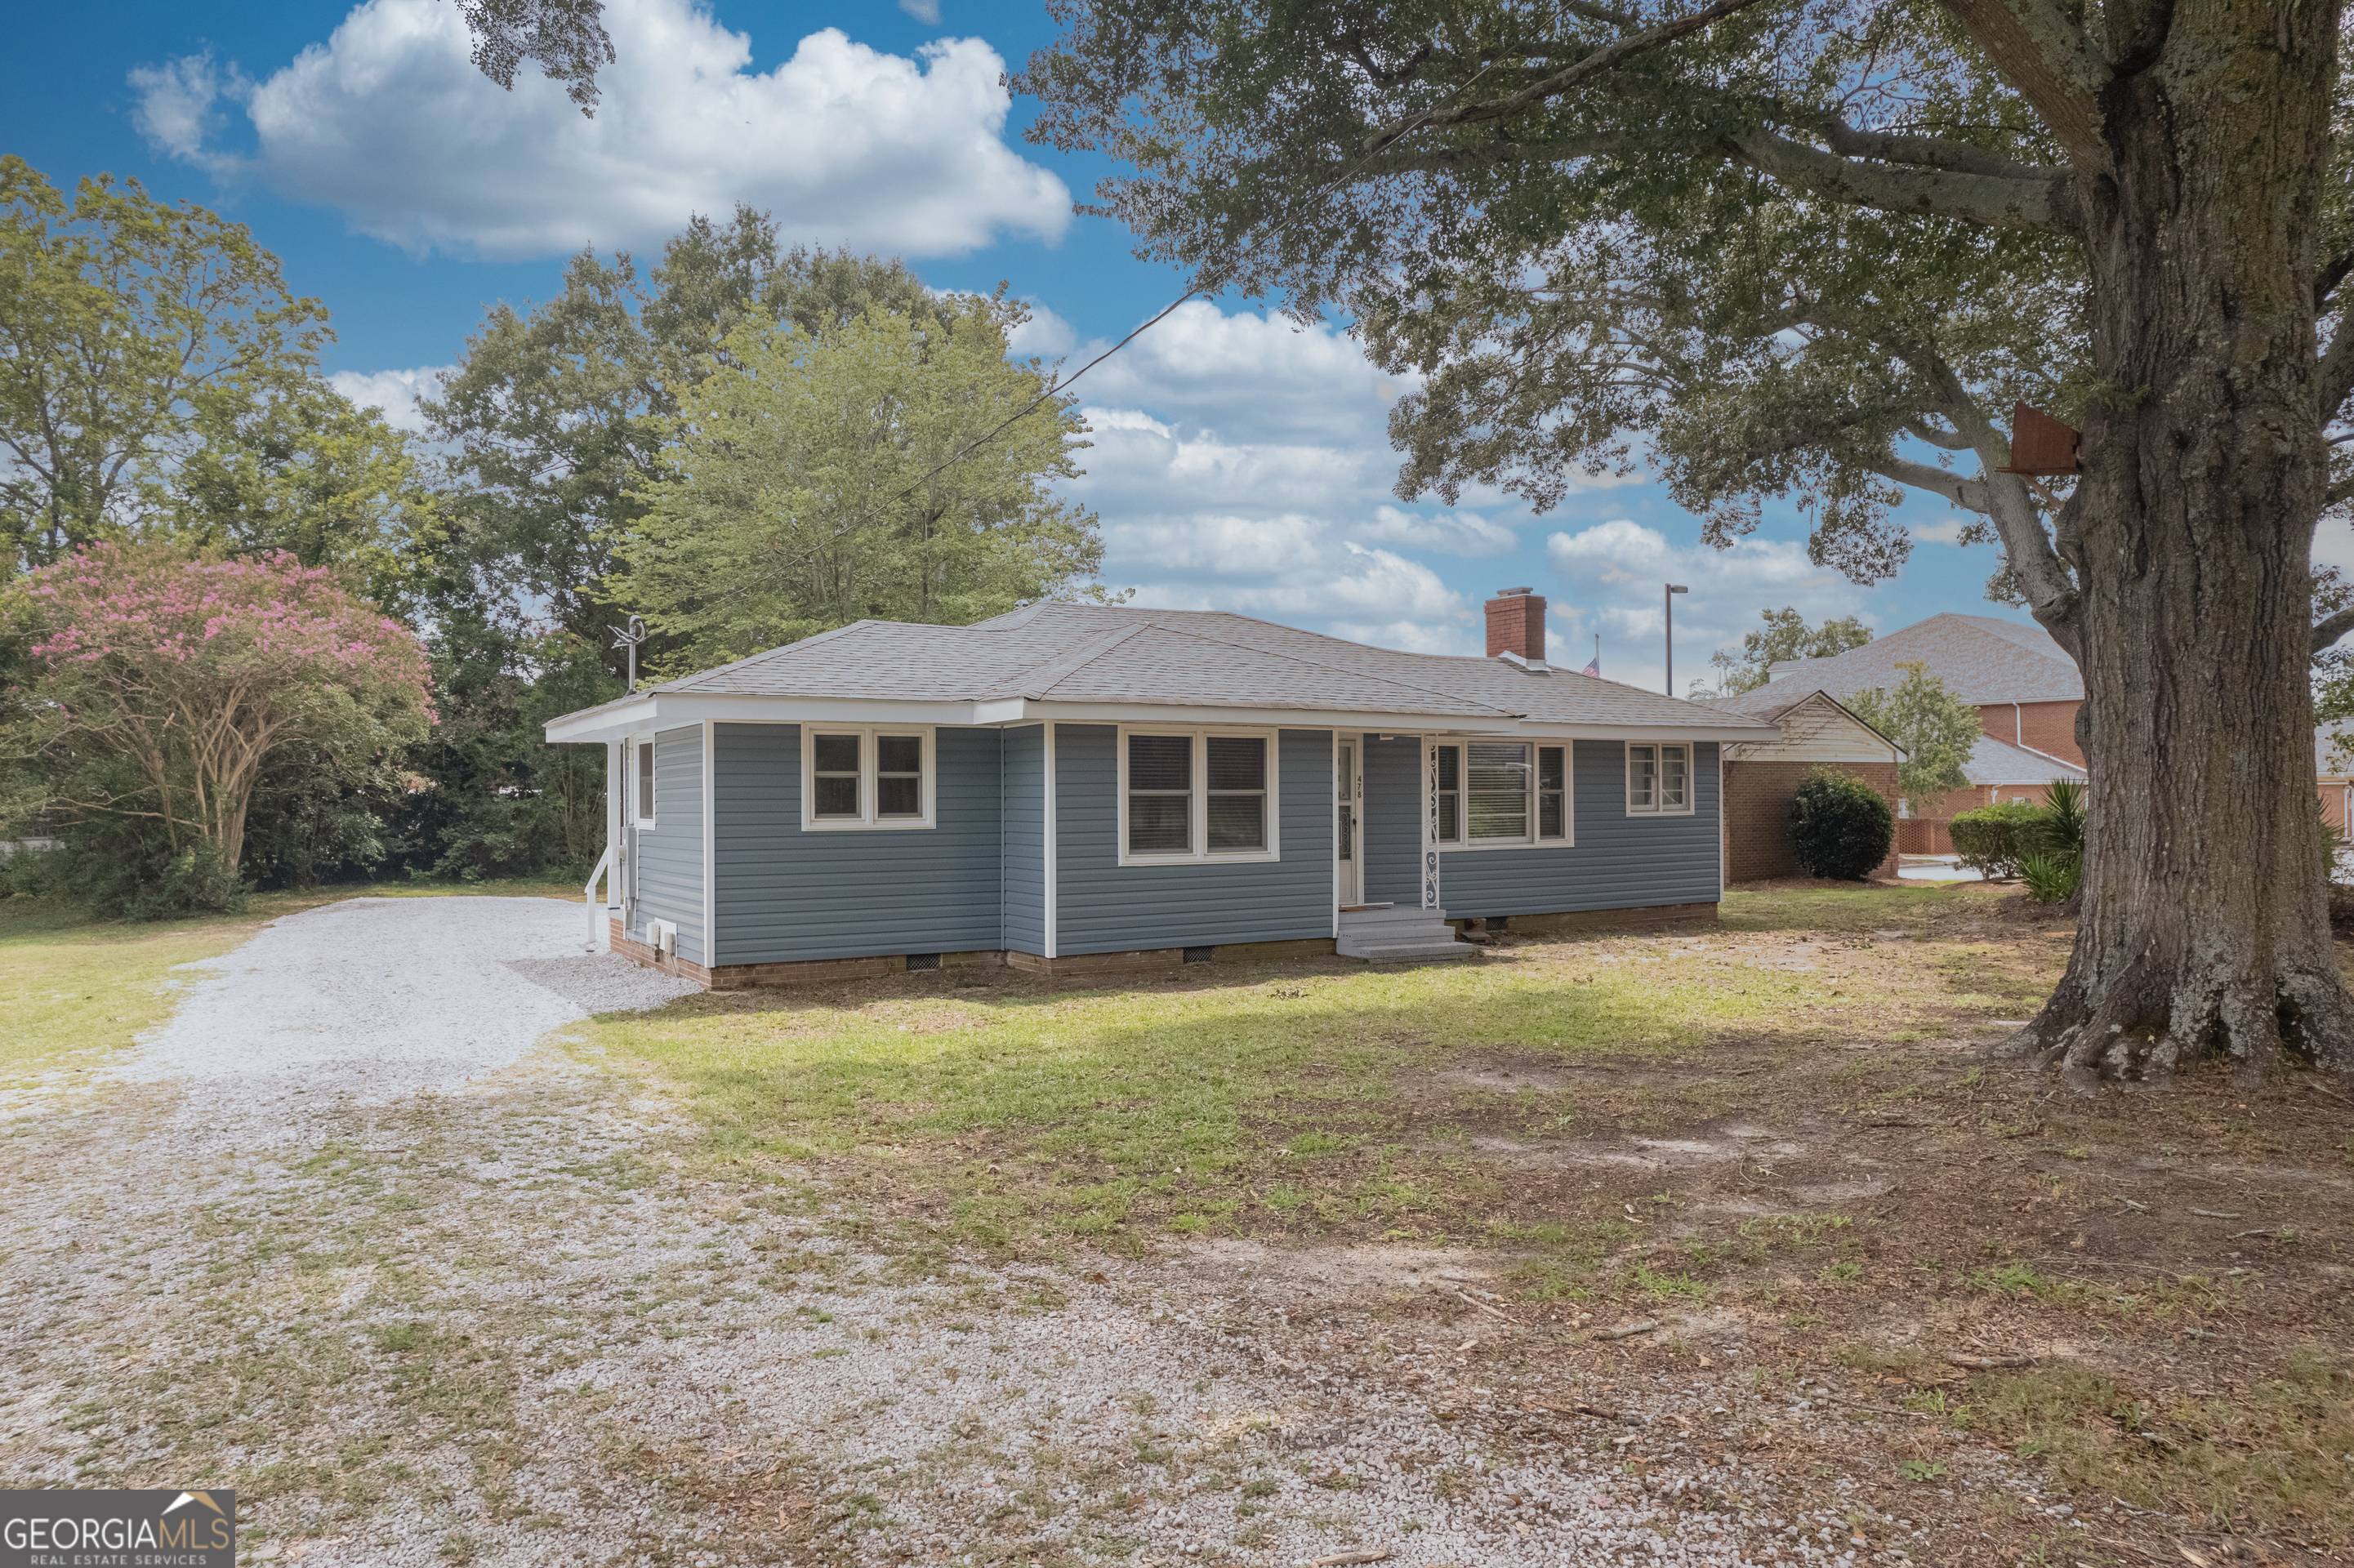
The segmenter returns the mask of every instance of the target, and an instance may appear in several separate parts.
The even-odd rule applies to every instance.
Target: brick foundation
[[[1026,972],[1048,976],[1077,976],[1160,971],[1183,967],[1185,948],[1166,948],[1048,958],[1015,949],[1003,955],[1009,967]],[[1335,940],[1330,938],[1212,945],[1212,963],[1278,962],[1335,955]]]
[[[1893,814],[1898,809],[1898,769],[1894,763],[1824,763],[1807,761],[1739,760],[1725,764],[1723,810],[1726,882],[1734,883],[1804,875],[1791,847],[1788,828],[1789,805],[1798,787],[1817,768],[1827,768],[1861,779],[1886,800]],[[1875,876],[1893,877],[1897,870],[1897,847],[1893,843],[1890,855],[1872,872]]]
[[[1671,927],[1715,924],[1719,917],[1719,905],[1712,902],[1504,916],[1500,929],[1511,936],[1528,936],[1628,932]],[[1487,921],[1480,917],[1464,917],[1448,922],[1459,930],[1485,929]]]

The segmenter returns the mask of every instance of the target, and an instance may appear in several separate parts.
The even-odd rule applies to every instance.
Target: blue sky
[[[856,6],[606,0],[620,59],[593,123],[536,78],[504,94],[470,69],[454,0],[319,4],[44,6],[16,18],[19,66],[0,105],[0,143],[58,182],[111,171],[240,218],[283,260],[292,286],[326,302],[339,337],[328,362],[345,389],[404,419],[411,388],[456,357],[487,304],[544,298],[579,245],[651,254],[694,210],[724,211],[739,198],[770,209],[791,238],[902,254],[935,287],[986,288],[1003,279],[1040,312],[1024,348],[1076,358],[1148,316],[1183,288],[1173,270],[1136,260],[1119,226],[1070,212],[1108,165],[1030,146],[1020,137],[1034,109],[996,81],[1053,34],[1040,5],[913,0]],[[1479,603],[1496,586],[1531,584],[1550,598],[1554,657],[1582,663],[1600,633],[1605,673],[1656,687],[1660,678],[1660,582],[1691,584],[1676,612],[1680,686],[1770,605],[1859,615],[1884,631],[1944,609],[2003,613],[1980,597],[1995,554],[1950,542],[1956,517],[1940,502],[1912,502],[1916,550],[1898,578],[1866,590],[1808,563],[1796,510],[1771,504],[1759,535],[1724,553],[1700,545],[1698,523],[1648,482],[1585,488],[1543,517],[1503,494],[1468,494],[1459,509],[1397,503],[1383,421],[1403,386],[1374,370],[1338,324],[1307,329],[1234,299],[1191,305],[1080,384],[1095,434],[1076,492],[1104,519],[1107,579],[1150,603],[1239,610],[1395,645],[1478,652]]]

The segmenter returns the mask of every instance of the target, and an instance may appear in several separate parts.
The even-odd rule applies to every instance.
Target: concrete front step
[[[1373,962],[1436,962],[1458,961],[1472,957],[1478,950],[1473,945],[1451,939],[1441,941],[1422,940],[1402,941],[1358,942],[1343,938],[1336,945],[1339,955]]]

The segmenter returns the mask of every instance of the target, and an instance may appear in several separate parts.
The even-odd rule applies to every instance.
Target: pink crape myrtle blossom
[[[67,808],[151,818],[208,842],[232,869],[241,857],[246,813],[264,762],[281,747],[300,744],[355,774],[389,751],[421,738],[435,720],[427,656],[415,635],[347,590],[334,573],[282,554],[239,559],[193,558],[164,546],[97,544],[27,576],[10,596],[5,615],[37,672],[28,686],[7,694],[7,726],[55,758],[110,756],[130,764],[144,787],[131,798],[60,799]]]

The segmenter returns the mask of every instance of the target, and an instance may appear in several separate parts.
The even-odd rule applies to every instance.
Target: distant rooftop
[[[1962,701],[1974,705],[2083,700],[2082,674],[2065,652],[2041,628],[1994,617],[1944,612],[1833,656],[1777,665],[1768,685],[1722,701],[1726,710],[1759,715],[1787,705],[1793,693],[1819,689],[1842,701],[1868,689],[1893,687],[1904,678],[1902,663],[1922,662]]]

